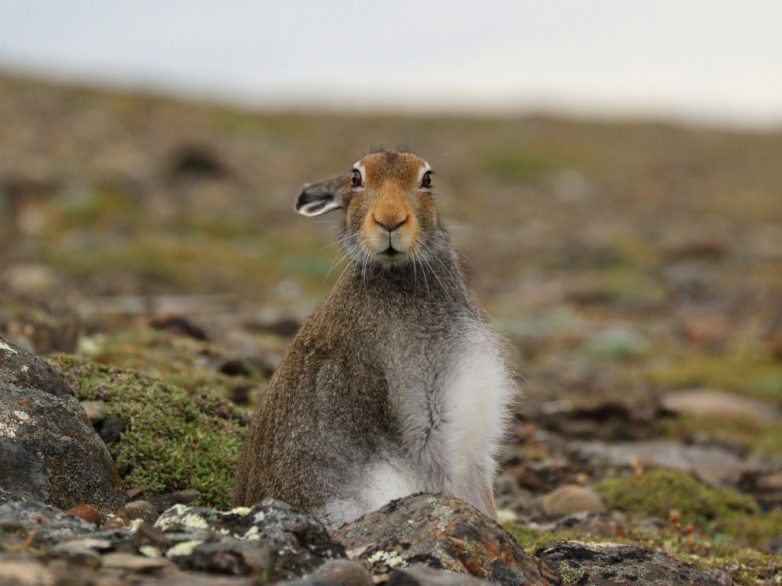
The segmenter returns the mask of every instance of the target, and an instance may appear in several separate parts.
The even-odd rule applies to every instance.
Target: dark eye
[[[360,171],[359,172],[356,168],[352,171],[351,180],[351,186],[355,188],[356,187],[360,187],[362,184],[362,179]]]
[[[422,177],[421,182],[421,187],[425,189],[430,189],[432,186],[432,172],[430,171],[426,171]]]

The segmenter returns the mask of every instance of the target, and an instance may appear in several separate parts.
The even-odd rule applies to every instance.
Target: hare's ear
[[[344,199],[346,188],[349,186],[350,176],[342,176],[313,184],[305,184],[302,191],[298,197],[295,206],[297,212],[305,216],[311,217],[323,214],[334,209],[345,207]]]

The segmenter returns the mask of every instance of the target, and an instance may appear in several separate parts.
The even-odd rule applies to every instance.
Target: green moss
[[[739,540],[753,545],[765,546],[772,537],[782,534],[782,516],[778,513],[762,514],[753,498],[727,489],[717,489],[706,486],[688,474],[663,469],[649,471],[638,477],[608,478],[595,487],[603,498],[609,510],[621,510],[636,519],[650,517],[667,520],[672,510],[678,511],[680,525],[690,524],[716,537],[722,535],[731,540]]]
[[[87,360],[61,355],[51,359],[81,400],[102,400],[108,404],[107,415],[116,415],[128,424],[119,441],[108,446],[127,488],[136,487],[152,492],[161,492],[193,487],[200,491],[205,504],[221,507],[229,506],[234,473],[242,443],[243,435],[240,413],[226,401],[222,400],[210,389],[204,388],[194,392],[150,378],[133,371],[118,370]]]

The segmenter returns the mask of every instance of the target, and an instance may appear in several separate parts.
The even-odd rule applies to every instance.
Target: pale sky
[[[147,0],[0,0],[0,68],[83,82],[134,87],[258,106],[450,112],[510,112],[543,111],[607,117],[641,116],[731,125],[782,127],[782,0],[502,0],[475,2],[440,0],[353,1]]]

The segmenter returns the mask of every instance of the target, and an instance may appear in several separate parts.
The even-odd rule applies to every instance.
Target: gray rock
[[[710,575],[682,562],[677,561],[666,554],[647,550],[627,545],[586,543],[569,541],[554,543],[540,548],[535,552],[537,556],[557,568],[566,584],[590,585],[595,584],[610,586],[643,584],[651,586],[683,586],[687,585],[704,586],[718,586],[722,583]]]
[[[105,514],[122,506],[125,496],[118,473],[104,444],[96,434],[79,402],[57,372],[40,359],[0,338],[0,471],[0,487],[23,497],[41,501],[64,510],[86,502]]]
[[[330,539],[325,527],[313,516],[294,512],[285,504],[268,499],[252,508],[241,507],[225,512],[204,508],[175,505],[161,515],[155,525],[176,543],[165,551],[165,555],[183,569],[243,575],[261,572],[273,580],[294,579],[312,572],[327,560],[345,557],[344,549]]]
[[[420,494],[393,501],[382,508],[336,530],[331,536],[346,548],[349,558],[367,563],[376,581],[388,579],[394,570],[422,563],[437,568],[461,574],[470,574],[504,585],[557,583],[558,577],[544,562],[525,553],[503,527],[474,508],[455,498],[424,494]]]

